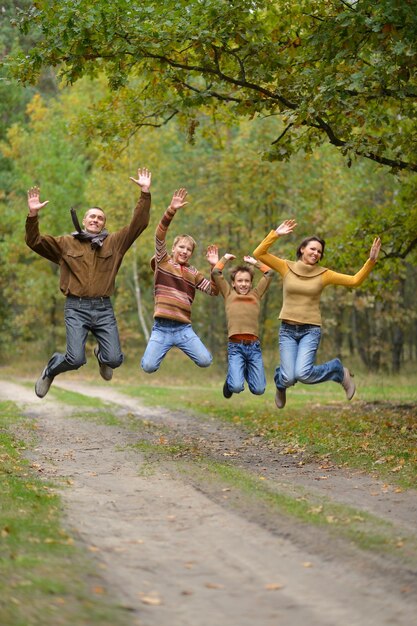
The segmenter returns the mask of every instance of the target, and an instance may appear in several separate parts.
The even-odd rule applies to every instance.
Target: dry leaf
[[[283,588],[285,586],[279,583],[270,583],[265,585],[265,589],[268,590],[279,590]]]
[[[316,507],[311,507],[308,511],[308,513],[317,514],[322,512],[323,511],[323,507],[324,506],[320,505]]]
[[[157,606],[162,604],[162,602],[161,598],[156,595],[144,595],[140,597],[141,601],[141,602],[148,605]]]
[[[210,589],[222,589],[225,587],[222,585],[217,583],[213,583],[209,582],[205,584],[206,587]]]
[[[303,567],[308,568],[314,567],[313,566],[312,562],[303,562]]]

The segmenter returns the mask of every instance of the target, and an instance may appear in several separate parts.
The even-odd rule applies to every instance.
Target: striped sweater
[[[172,257],[168,254],[166,244],[166,236],[168,228],[175,214],[174,210],[169,207],[165,212],[156,230],[155,237],[155,256],[152,264],[154,268],[154,318],[163,318],[170,319],[185,323],[191,323],[191,308],[195,295],[195,290],[197,289],[209,295],[218,295],[218,290],[214,283],[206,278],[194,267],[190,265],[182,265],[175,263]]]

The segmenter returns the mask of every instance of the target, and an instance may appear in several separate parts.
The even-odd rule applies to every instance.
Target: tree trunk
[[[147,343],[149,340],[150,334],[145,320],[140,286],[138,270],[137,269],[136,246],[134,246],[134,255],[132,265],[132,269],[134,288],[138,317],[141,328],[146,341]]]
[[[400,371],[403,352],[404,342],[404,334],[402,329],[397,325],[394,329],[393,333],[392,346],[392,371],[397,374]]]

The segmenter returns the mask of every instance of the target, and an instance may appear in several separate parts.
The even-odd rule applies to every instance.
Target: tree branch
[[[409,242],[409,243],[405,249],[406,250],[404,250],[400,252],[400,250],[395,250],[385,254],[385,258],[398,258],[405,259],[408,255],[413,249],[417,248],[417,238],[416,238]]]
[[[289,124],[279,136],[278,138],[271,143],[271,145],[274,145],[278,143],[285,135],[290,129],[293,125],[292,123],[290,124]]]

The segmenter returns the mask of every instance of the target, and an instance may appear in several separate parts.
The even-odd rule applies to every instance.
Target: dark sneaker
[[[347,400],[351,400],[353,397],[355,393],[356,389],[355,383],[353,380],[354,375],[345,367],[343,368],[344,372],[344,377],[342,383],[341,383],[346,393]]]
[[[107,381],[111,380],[113,376],[113,369],[111,368],[107,365],[103,363],[101,363],[98,357],[99,348],[96,346],[94,349],[94,353],[98,361],[100,374],[103,379]]]
[[[52,383],[55,377],[50,377],[46,375],[46,371],[47,367],[45,367],[41,375],[38,379],[35,385],[35,393],[39,398],[43,398],[47,394]]]
[[[281,409],[285,407],[286,401],[286,389],[281,389],[277,388],[275,398],[275,403],[278,409]]]
[[[225,382],[223,388],[223,396],[228,399],[229,399],[232,397],[233,393],[229,388],[227,385],[227,382]]]

